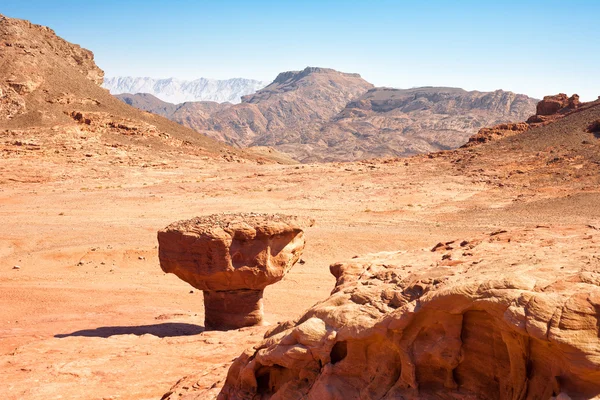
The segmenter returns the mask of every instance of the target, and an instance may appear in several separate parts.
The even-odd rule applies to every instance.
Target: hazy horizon
[[[123,76],[193,80],[201,77],[213,79],[243,78],[271,82],[279,72],[316,66],[357,73],[374,85],[401,88],[428,86],[459,87],[468,90],[490,91],[502,89],[538,98],[559,92],[578,93],[583,100],[595,100],[600,94],[600,80],[594,79],[600,59],[600,38],[594,30],[600,4],[594,1],[572,1],[567,6],[557,1],[532,1],[525,4],[515,1],[492,4],[470,1],[454,4],[438,1],[416,4],[405,2],[382,1],[372,4],[366,2],[310,1],[289,4],[270,1],[177,2],[141,1],[120,2],[114,1],[27,1],[5,0],[0,7],[0,14],[48,26],[64,38],[94,52],[96,61],[108,77]]]

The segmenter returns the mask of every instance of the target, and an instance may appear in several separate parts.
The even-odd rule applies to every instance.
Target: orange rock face
[[[231,329],[260,324],[263,317],[262,293],[265,287],[281,280],[299,259],[305,246],[304,234],[298,219],[290,216],[257,214],[221,214],[177,222],[158,232],[160,266],[166,273],[173,273],[196,288],[204,291],[205,315],[205,326],[209,329]]]
[[[600,263],[580,251],[582,241],[600,251],[600,234],[594,227],[557,229],[541,228],[512,232],[500,231],[471,240],[448,242],[429,250],[374,254],[330,267],[338,281],[329,299],[316,305],[298,320],[281,325],[266,334],[263,342],[240,356],[231,367],[219,399],[346,399],[505,399],[594,398],[600,394]]]
[[[540,116],[546,116],[555,114],[559,113],[563,109],[567,108],[571,110],[578,108],[580,104],[579,97],[577,94],[575,94],[569,98],[566,94],[562,93],[557,95],[545,96],[543,100],[538,103],[536,109],[536,114]]]

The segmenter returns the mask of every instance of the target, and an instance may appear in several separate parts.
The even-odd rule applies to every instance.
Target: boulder
[[[281,215],[252,214],[217,214],[173,223],[158,233],[160,265],[163,271],[174,274],[194,287],[204,292],[205,314],[205,328],[210,329],[231,329],[260,324],[263,320],[263,307],[262,298],[264,288],[281,280],[299,259],[305,246],[304,234],[301,225],[304,221],[299,218]]]
[[[267,333],[263,342],[241,355],[230,368],[226,382],[219,396],[219,400],[298,399],[320,400],[385,399],[591,399],[600,395],[600,267],[595,257],[600,252],[600,232],[589,226],[557,229],[543,227],[510,232],[500,231],[467,240],[458,240],[428,249],[375,254],[332,265],[331,270],[337,281],[331,296],[307,311],[300,319],[282,324]]]

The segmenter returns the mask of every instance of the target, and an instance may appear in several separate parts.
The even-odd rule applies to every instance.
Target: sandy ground
[[[174,164],[147,168],[136,166],[103,167],[90,160],[68,165],[38,162],[24,157],[2,161],[2,171],[12,171],[14,176],[0,184],[0,378],[4,399],[158,399],[183,376],[200,373],[197,389],[207,390],[207,398],[216,393],[231,360],[260,339],[266,326],[227,332],[204,332],[202,294],[174,276],[164,274],[158,265],[156,232],[173,221],[211,213],[243,211],[284,213],[314,217],[317,224],[306,231],[307,245],[302,264],[297,264],[285,279],[265,290],[265,318],[272,324],[297,317],[302,311],[328,296],[334,281],[327,267],[332,263],[370,252],[429,247],[438,242],[503,228],[544,224],[586,224],[598,220],[597,192],[569,193],[560,190],[536,192],[490,184],[463,174],[438,173],[445,169],[444,160],[415,159],[385,163],[365,163],[289,166],[183,159]]]

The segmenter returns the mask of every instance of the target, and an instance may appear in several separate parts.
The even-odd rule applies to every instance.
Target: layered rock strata
[[[205,328],[225,330],[260,324],[263,322],[263,291],[265,287],[281,280],[299,259],[305,246],[304,232],[301,226],[307,222],[291,216],[256,214],[218,214],[174,223],[158,233],[160,265],[163,271],[174,274],[194,287],[204,292],[205,314]]]
[[[600,233],[595,227],[557,228],[542,227],[513,232],[499,231],[472,239],[441,243],[430,249],[375,254],[332,265],[330,270],[338,280],[331,296],[311,309],[298,320],[282,324],[267,333],[263,342],[242,354],[232,365],[219,399],[317,399],[322,400],[383,399],[588,399],[600,396],[600,272]]]

